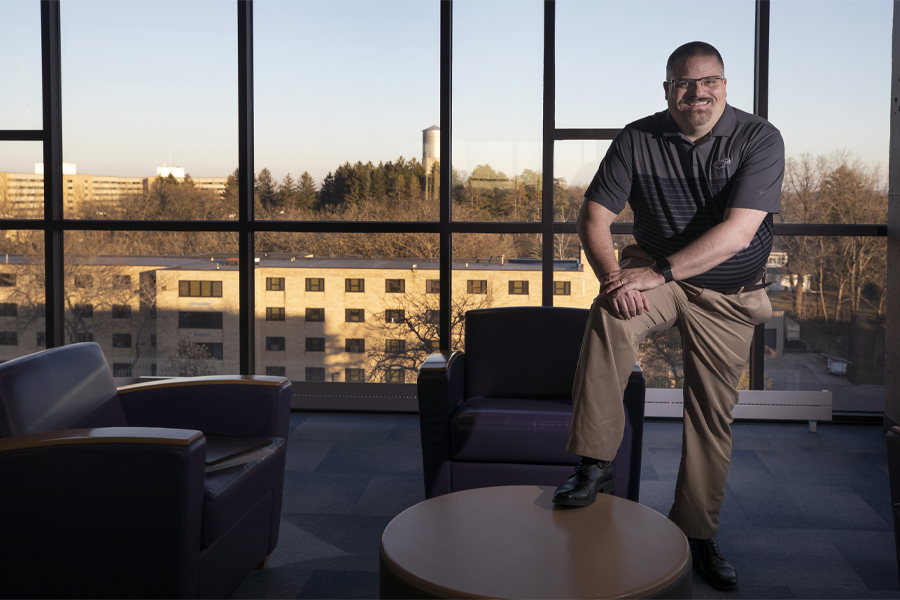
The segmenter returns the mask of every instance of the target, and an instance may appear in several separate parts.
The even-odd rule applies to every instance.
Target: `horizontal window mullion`
[[[544,233],[544,224],[539,222],[530,223],[520,222],[451,222],[450,227],[451,233],[486,233],[493,234],[516,233]]]
[[[774,234],[790,236],[851,236],[874,237],[887,237],[887,224],[818,224],[796,223],[774,223]]]
[[[554,140],[558,141],[565,140],[612,140],[621,130],[621,128],[556,128],[554,135]]]
[[[44,132],[41,130],[0,130],[0,141],[43,141],[44,137]]]

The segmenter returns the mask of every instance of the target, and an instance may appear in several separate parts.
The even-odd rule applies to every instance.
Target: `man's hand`
[[[657,287],[665,282],[663,275],[651,266],[637,268],[623,269],[609,272],[600,280],[601,288],[600,293],[608,299],[616,316],[627,320],[642,314],[644,310],[650,310],[649,302],[643,292]]]

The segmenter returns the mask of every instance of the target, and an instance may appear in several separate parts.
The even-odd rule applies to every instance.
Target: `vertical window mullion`
[[[543,118],[542,153],[542,276],[541,297],[543,306],[553,306],[553,276],[554,262],[553,258],[554,186],[555,99],[555,0],[545,0],[544,11]]]
[[[255,374],[255,276],[253,223],[254,217],[254,134],[253,71],[253,0],[237,0],[238,26],[239,162],[239,197],[238,201],[239,225],[239,275],[240,373],[244,375]]]
[[[440,126],[441,130],[440,149],[441,156],[440,169],[441,182],[439,196],[440,209],[439,244],[440,287],[439,294],[440,320],[438,329],[440,351],[447,351],[451,350],[452,260],[451,205],[452,197],[452,68],[453,0],[445,0],[441,2],[440,67]]]

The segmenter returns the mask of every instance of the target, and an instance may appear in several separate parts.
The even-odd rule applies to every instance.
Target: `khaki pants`
[[[583,341],[573,389],[573,416],[567,451],[603,460],[612,460],[621,444],[625,420],[622,399],[627,380],[638,357],[638,346],[647,334],[677,326],[682,334],[684,358],[684,412],[682,457],[676,484],[674,502],[668,516],[687,536],[704,539],[716,537],[730,459],[732,410],[738,401],[737,383],[748,359],[754,326],[768,321],[773,312],[764,289],[728,295],[680,282],[672,282],[646,292],[651,308],[641,316],[626,320],[611,316],[609,302],[600,296],[594,301]],[[624,248],[620,263],[623,268],[652,264],[653,260],[636,245]]]

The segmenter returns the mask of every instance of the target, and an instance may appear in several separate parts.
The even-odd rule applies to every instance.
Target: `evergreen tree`
[[[311,210],[317,205],[317,187],[315,181],[305,170],[302,174],[297,186],[296,195],[297,206],[302,209],[307,210]]]
[[[222,198],[226,205],[236,210],[238,205],[239,193],[239,168],[236,168],[232,174],[227,177],[224,190],[222,193]]]
[[[257,176],[255,194],[256,198],[261,204],[264,210],[271,212],[274,208],[277,200],[277,185],[268,168],[263,168]]]
[[[335,206],[338,202],[335,175],[329,171],[324,180],[322,186],[319,196],[320,204],[324,206]]]
[[[296,198],[296,185],[289,172],[283,179],[278,191],[277,205],[282,209],[287,209],[294,206]]]

